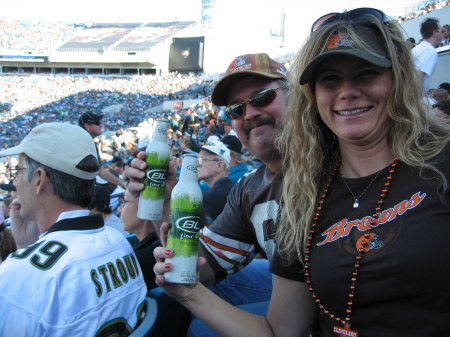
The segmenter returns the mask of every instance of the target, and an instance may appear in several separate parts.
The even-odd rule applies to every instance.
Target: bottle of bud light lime
[[[163,212],[166,183],[168,169],[170,158],[170,149],[167,142],[168,121],[158,120],[155,127],[152,141],[148,145],[146,149],[146,156],[145,160],[147,164],[146,175],[142,182],[146,185],[140,194],[138,209],[138,217],[145,220],[161,220]]]
[[[173,258],[166,258],[165,261],[171,263],[172,269],[164,274],[165,281],[175,283],[195,283],[196,279],[199,232],[199,223],[202,206],[202,192],[198,184],[197,171],[197,157],[192,155],[184,155],[179,181],[173,190],[171,195],[169,229],[167,239],[167,248],[173,249]]]

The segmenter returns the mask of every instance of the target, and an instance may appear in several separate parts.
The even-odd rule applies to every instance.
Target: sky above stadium
[[[216,61],[226,62],[219,59],[228,60],[237,55],[265,51],[275,58],[279,55],[297,51],[309,33],[311,24],[319,17],[330,12],[341,12],[345,9],[351,9],[361,7],[375,7],[382,10],[391,17],[405,16],[406,8],[410,8],[419,1],[411,0],[308,0],[215,0],[213,41],[208,44],[210,51],[215,54]],[[59,0],[0,0],[1,17],[16,19],[28,19],[45,21],[92,22],[160,22],[177,20],[182,21],[199,21],[201,17],[202,0],[79,0],[75,1]],[[282,18],[284,13],[284,39],[275,35],[280,35]]]

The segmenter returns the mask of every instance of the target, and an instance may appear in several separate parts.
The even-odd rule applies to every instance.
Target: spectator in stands
[[[231,135],[227,135],[222,138],[221,142],[230,150],[230,171],[228,176],[235,186],[244,174],[248,172],[247,165],[243,162],[242,149],[242,144],[236,136]]]
[[[95,180],[100,166],[97,157],[97,149],[91,137],[78,126],[60,123],[45,123],[33,129],[18,146],[0,152],[0,156],[20,154],[17,169],[18,174],[14,182],[18,192],[18,198],[12,203],[11,226],[17,228],[14,237],[18,247],[36,237],[27,235],[31,221],[36,221],[40,236],[35,243],[13,254],[0,265],[0,324],[3,335],[12,336],[92,336],[106,331],[110,334],[126,334],[137,325],[139,308],[145,299],[146,289],[140,268],[133,263],[135,256],[127,240],[119,232],[104,226],[102,216],[90,216],[87,209],[93,197]],[[110,324],[117,320],[124,322],[120,324]]]
[[[198,136],[197,144],[199,145],[203,145],[205,142],[205,136],[207,132],[208,128],[209,125],[205,124],[203,119],[199,118]]]
[[[17,250],[17,247],[13,236],[10,229],[9,229],[5,223],[0,223],[0,266],[2,263],[9,255]]]
[[[7,156],[6,158],[7,168],[10,169],[16,167],[17,163],[17,159],[11,156]]]
[[[236,136],[237,138],[237,135],[234,129],[233,130],[232,122],[226,115],[224,110],[220,110],[222,111],[219,114],[219,118],[218,123],[219,121],[220,126],[222,126],[224,130],[224,135]]]
[[[86,130],[93,139],[98,136],[102,135],[102,125],[101,127],[103,115],[95,114],[91,112],[84,112],[79,118],[78,122],[79,126]],[[125,182],[109,172],[105,167],[101,166],[99,172],[99,176],[106,181],[116,185],[121,186],[124,190],[126,187]],[[100,163],[102,161],[98,158]]]
[[[182,136],[180,131],[174,131],[172,135],[172,143],[171,145],[172,153],[176,153],[180,151],[181,141],[181,136]]]
[[[138,128],[136,128],[137,132],[136,137],[138,138],[138,142],[137,146],[140,152],[141,151],[145,151],[148,145],[152,140],[153,137],[154,121],[151,117],[148,120],[141,123],[139,123]]]
[[[434,102],[438,102],[440,101],[449,99],[449,93],[446,91],[448,90],[438,88],[433,91],[432,98],[436,101]]]
[[[441,83],[438,87],[438,88],[446,90],[449,95],[450,95],[450,83],[444,82],[446,83]]]
[[[195,110],[191,109],[189,109],[189,113],[187,117],[184,119],[181,130],[183,134],[190,133],[188,134],[194,135],[198,134],[199,120],[197,116],[196,115]]]
[[[210,124],[207,129],[207,131],[205,134],[205,143],[214,142],[220,141],[223,135],[219,132],[218,127],[214,124]]]
[[[161,245],[153,225],[151,221],[144,220],[137,218],[137,205],[130,197],[127,190],[120,200],[119,212],[123,230],[136,235],[136,240],[133,245],[133,250],[141,267],[144,279],[148,290],[156,287],[153,267],[156,261],[153,255],[153,249]]]
[[[178,114],[172,114],[174,115],[169,115],[168,118],[170,126],[170,127],[174,133],[175,132],[178,131],[179,127],[178,122],[179,118],[180,118]]]
[[[122,161],[121,157],[114,155],[111,161],[111,167],[114,169],[116,165],[116,163],[120,162],[121,161]],[[115,148],[115,151],[119,150]]]
[[[234,185],[228,176],[230,169],[229,165],[231,157],[229,149],[222,142],[217,142],[215,143],[208,143],[200,148],[200,152],[198,156],[198,179],[204,181],[209,186],[209,190],[203,194],[203,207],[205,210],[207,218],[210,223],[216,219],[218,215],[222,213],[224,207],[227,202],[228,195]]]
[[[3,199],[2,212],[3,210],[4,219],[3,223],[7,226],[11,225],[10,224],[10,220],[11,203],[13,199],[9,196],[10,197],[6,197]]]
[[[108,226],[115,229],[125,236],[129,236],[129,233],[123,230],[121,221],[119,217],[112,213],[110,205],[110,194],[106,188],[100,185],[96,185],[94,192],[94,197],[88,209],[90,210],[90,215],[97,214],[101,214],[103,218],[105,226]]]
[[[180,147],[180,151],[185,151],[191,148],[194,144],[194,142],[189,138],[188,138],[189,136],[185,137],[184,138],[181,142]]]
[[[432,106],[432,110],[431,113],[433,117],[434,118],[442,122],[448,124],[450,123],[450,100],[446,99],[448,100],[443,100],[439,101]]]
[[[438,57],[436,50],[443,38],[443,34],[438,19],[434,18],[426,18],[421,24],[420,31],[422,38],[422,42],[412,49],[412,53],[415,59],[416,68],[419,72],[419,75],[422,79],[424,94],[428,88],[431,75],[437,63]]]
[[[416,42],[414,38],[412,37],[410,37],[406,39],[406,42],[411,50],[413,48],[416,46]]]
[[[122,180],[122,175],[124,171],[124,167],[125,165],[123,161],[121,160],[118,161],[112,164],[112,168],[118,173],[118,178]]]
[[[110,196],[110,201],[109,205],[111,209],[114,214],[118,215],[119,197],[122,196],[125,190],[122,187],[115,184],[107,181],[101,178],[102,177],[97,177],[96,179],[96,183],[102,186],[109,192]],[[108,169],[108,170],[113,176],[118,177],[118,172],[112,169]]]
[[[449,45],[450,43],[450,34],[449,36],[450,30],[450,25],[446,24],[442,26],[443,39],[441,45],[444,46]]]

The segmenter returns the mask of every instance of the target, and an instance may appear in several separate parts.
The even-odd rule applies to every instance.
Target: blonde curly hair
[[[276,240],[281,256],[289,262],[299,259],[301,262],[318,199],[335,163],[340,157],[340,150],[335,136],[320,118],[316,103],[314,80],[305,85],[299,85],[299,80],[303,70],[315,57],[325,51],[326,42],[334,33],[348,34],[357,48],[373,54],[370,47],[354,32],[358,24],[341,20],[325,25],[313,33],[306,41],[298,53],[290,71],[290,89],[285,117],[285,127],[276,142],[278,148],[284,159],[283,163],[284,179],[282,199],[283,209],[278,226]],[[441,178],[443,189],[447,183],[443,174],[437,170],[429,160],[440,153],[449,140],[450,132],[445,126],[435,123],[430,117],[421,97],[421,82],[415,68],[413,59],[398,24],[394,21],[387,24],[372,21],[369,26],[375,30],[392,64],[392,88],[388,101],[388,115],[391,121],[388,142],[391,152],[402,162],[411,166],[435,171]]]

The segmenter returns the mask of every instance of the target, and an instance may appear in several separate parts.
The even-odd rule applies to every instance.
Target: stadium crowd
[[[449,1],[447,0],[442,0],[440,1],[427,1],[429,2],[425,5],[426,6],[421,8],[417,7],[415,8],[414,6],[420,6],[418,5],[413,5],[413,10],[412,12],[411,12],[407,15],[403,17],[401,16],[398,17],[398,21],[399,23],[407,21],[428,13],[429,13],[435,10],[438,10],[444,7],[449,5]]]
[[[0,48],[15,49],[23,50],[27,49],[32,50],[47,50],[51,46],[60,44],[69,38],[73,36],[81,29],[83,29],[83,25],[76,25],[72,23],[56,22],[36,22],[28,20],[4,20],[0,20]]]
[[[34,126],[46,122],[58,121],[75,123],[81,112],[90,111],[101,113],[103,109],[112,106],[121,106],[105,120],[104,131],[116,131],[121,127],[126,128],[135,126],[149,116],[149,109],[167,100],[175,100],[187,97],[191,98],[206,97],[211,93],[211,83],[203,81],[201,77],[192,75],[171,74],[161,78],[149,76],[122,78],[79,77],[65,76],[42,76],[38,75],[24,76],[0,76],[0,101],[3,106],[0,121],[2,125],[0,132],[0,149],[17,145]]]

